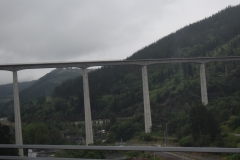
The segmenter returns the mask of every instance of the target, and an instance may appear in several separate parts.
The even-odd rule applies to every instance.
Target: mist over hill
[[[21,104],[26,103],[26,102],[34,99],[35,98],[43,96],[50,96],[54,88],[65,81],[69,79],[74,78],[81,75],[82,73],[81,69],[77,69],[68,68],[64,69],[56,69],[50,72],[37,80],[36,80],[29,82],[20,82],[19,84],[20,100]],[[1,116],[8,116],[6,115],[13,111],[13,85],[11,84],[8,84],[4,85],[0,85],[0,106]]]
[[[2,104],[3,106],[5,102],[6,103],[12,100],[13,90],[13,84],[11,83],[12,84],[8,84],[0,85],[0,107]],[[20,92],[25,89],[29,87],[37,81],[35,80],[28,82],[20,82],[18,86],[19,86],[19,90]]]
[[[8,84],[0,85],[0,94],[1,98],[3,96],[11,96],[13,93],[13,84],[12,83]],[[19,91],[21,91],[27,88],[36,82],[36,80],[32,80],[34,81],[26,82],[19,82]]]
[[[77,69],[68,68],[64,69],[56,69],[47,74],[40,78],[31,86],[25,89],[20,92],[20,96],[21,102],[24,102],[30,99],[30,100],[36,98],[36,97],[47,96],[45,97],[50,96],[54,88],[59,85],[65,81],[79,76],[82,75],[82,71],[81,69]]]

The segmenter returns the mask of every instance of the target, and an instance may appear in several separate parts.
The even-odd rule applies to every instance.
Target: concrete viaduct
[[[236,56],[234,57],[210,57],[188,58],[177,58],[155,59],[151,59],[129,60],[103,61],[74,62],[64,62],[42,63],[20,64],[0,64],[0,70],[4,70],[13,72],[13,81],[14,103],[15,127],[15,137],[17,145],[23,145],[22,136],[21,120],[20,111],[20,106],[19,97],[18,84],[17,71],[28,69],[51,68],[58,68],[77,67],[83,69],[83,79],[84,101],[85,118],[86,138],[86,145],[93,143],[92,122],[91,116],[90,101],[89,93],[88,76],[87,67],[102,66],[125,65],[138,65],[142,66],[143,95],[144,103],[145,132],[149,134],[152,124],[151,115],[149,93],[148,84],[147,65],[158,64],[181,63],[196,63],[200,64],[200,75],[201,95],[202,103],[207,106],[208,102],[207,89],[206,82],[205,67],[205,63],[213,62],[232,61],[240,61],[240,56]],[[19,149],[20,156],[23,156],[23,149]]]

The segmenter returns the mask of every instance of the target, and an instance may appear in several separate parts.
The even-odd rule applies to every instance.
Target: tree
[[[41,123],[32,123],[30,124],[29,124],[23,128],[23,134],[24,142],[27,144],[59,144],[59,143],[61,139],[60,133],[58,129],[56,128],[54,128],[50,130],[48,128],[45,124]]]
[[[197,105],[193,107],[192,108],[190,114],[191,130],[191,134],[195,143],[196,146],[207,146],[214,142],[216,137],[219,135],[220,135],[220,130],[216,121],[212,113],[206,109],[206,107],[202,105]]]
[[[0,144],[11,144],[12,142],[10,130],[9,126],[3,125],[0,122]],[[9,149],[1,148],[0,151],[0,155],[15,156],[19,155],[18,154],[18,153],[17,149]]]
[[[136,122],[135,124],[131,121],[133,120],[125,120],[121,122],[119,122],[114,124],[110,130],[110,135],[109,133],[108,139],[110,138],[114,138],[116,140],[120,140],[122,138],[124,140],[128,140],[132,138],[136,132],[141,130],[141,128]]]

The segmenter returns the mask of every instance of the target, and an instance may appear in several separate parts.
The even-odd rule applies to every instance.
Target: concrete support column
[[[205,68],[205,64],[203,63],[201,64],[200,65],[200,77],[201,91],[201,96],[202,102],[204,106],[208,104],[208,99],[207,90],[206,79]]]
[[[150,133],[151,131],[152,122],[151,118],[150,101],[149,96],[148,79],[147,70],[147,66],[142,66],[142,75],[143,87],[143,91],[144,107],[144,111],[145,127],[145,131],[146,133]]]
[[[22,137],[22,132],[21,121],[20,106],[19,99],[18,82],[17,71],[13,71],[13,86],[14,102],[14,109],[15,125],[15,138],[16,144],[22,145],[23,144]],[[19,149],[19,154],[20,156],[24,156],[23,151],[23,149]]]
[[[90,102],[89,89],[88,78],[88,74],[87,69],[83,69],[83,73],[82,74],[83,78],[83,82],[84,98],[84,102],[85,118],[85,124],[86,140],[86,145],[91,144],[93,144],[93,139],[92,124],[91,113]]]

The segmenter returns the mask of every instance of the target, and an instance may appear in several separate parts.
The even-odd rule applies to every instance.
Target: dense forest
[[[201,99],[199,71],[199,65],[194,63],[172,64],[161,64],[148,66],[148,76],[153,126],[151,134],[144,134],[143,109],[143,100],[141,70],[141,66],[105,66],[89,73],[89,82],[92,118],[95,120],[102,119],[110,119],[109,123],[104,126],[108,133],[107,142],[113,142],[122,138],[129,140],[137,135],[143,140],[148,141],[156,139],[156,135],[163,135],[167,125],[168,135],[176,138],[180,146],[213,146],[240,147],[240,138],[233,135],[240,132],[240,63],[236,61],[234,62],[215,62],[206,64],[206,72],[209,103],[206,107],[201,104]],[[213,15],[198,22],[189,25],[177,31],[166,36],[150,45],[143,48],[127,58],[127,60],[140,59],[178,58],[191,57],[210,57],[233,56],[240,56],[240,5],[232,7],[229,7]],[[37,124],[44,121],[49,126],[54,124],[58,130],[64,129],[62,122],[84,121],[83,90],[82,77],[77,77],[61,84],[55,88],[51,95],[43,96],[33,99],[27,103],[22,104],[21,108],[22,120],[27,128],[33,122]]]

